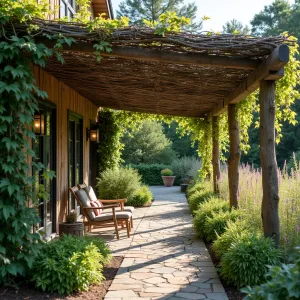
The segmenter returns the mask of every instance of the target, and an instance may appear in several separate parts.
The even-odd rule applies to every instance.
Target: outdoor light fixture
[[[43,114],[39,113],[34,115],[34,133],[37,135],[44,135],[45,133],[45,118]]]
[[[86,137],[87,135],[87,141],[90,140],[90,142],[99,142],[100,137],[99,134],[99,129],[88,129],[87,127]]]

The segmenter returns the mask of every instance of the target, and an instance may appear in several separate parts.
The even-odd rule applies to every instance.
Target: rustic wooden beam
[[[212,120],[212,136],[213,142],[212,160],[213,168],[213,181],[214,191],[215,193],[219,193],[219,182],[221,174],[220,169],[220,156],[219,137],[219,117],[214,116]]]
[[[157,49],[152,49],[116,46],[112,48],[112,53],[102,53],[101,56],[118,57],[128,59],[133,59],[147,61],[163,62],[168,63],[188,65],[194,65],[227,68],[250,70],[256,69],[260,62],[256,60],[245,58],[222,57],[213,55],[190,53],[184,53],[168,52]],[[91,53],[95,53],[95,48],[93,48],[94,43],[80,42],[70,44],[72,46],[64,45],[64,51]],[[42,37],[35,37],[36,41],[43,43],[50,48],[54,47],[54,42]]]
[[[260,108],[260,152],[262,171],[263,198],[262,203],[262,217],[264,233],[265,237],[272,237],[275,241],[276,245],[279,245],[280,234],[278,206],[279,206],[278,177],[278,171],[275,148],[276,143],[275,136],[275,110],[276,106],[275,101],[275,81],[268,81],[262,80],[260,83],[260,92],[259,96]]]
[[[277,80],[281,78],[284,74],[283,69],[285,65],[289,62],[289,48],[286,44],[282,44],[275,49],[273,51],[268,57],[268,58],[261,63],[244,81],[239,84],[231,94],[222,101],[215,106],[213,110],[213,115],[217,116],[224,112],[229,104],[237,103],[244,99],[250,94],[258,88],[261,80]]]
[[[241,154],[240,145],[240,130],[239,123],[236,117],[236,104],[228,104],[228,118],[229,136],[230,146],[228,162],[228,176],[229,192],[229,196],[230,206],[237,208],[238,204],[238,199],[239,177],[239,167]]]

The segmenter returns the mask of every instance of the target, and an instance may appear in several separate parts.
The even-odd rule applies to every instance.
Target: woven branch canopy
[[[70,47],[64,47],[63,54],[65,64],[61,64],[54,58],[49,61],[45,70],[72,88],[98,106],[122,110],[179,116],[202,117],[211,112],[218,116],[229,103],[236,103],[243,99],[259,86],[259,80],[277,80],[283,76],[283,68],[289,59],[288,39],[284,36],[264,38],[236,35],[215,35],[183,33],[176,34],[170,33],[163,36],[156,35],[153,29],[147,28],[127,27],[114,30],[112,35],[106,35],[104,31],[89,32],[83,24],[65,23],[50,21],[34,20],[33,23],[39,25],[41,32],[34,37],[48,44],[52,42],[43,38],[43,34],[50,34],[61,33],[76,40]],[[106,40],[112,44],[113,52],[105,53],[101,62],[97,63],[92,44],[100,40]],[[19,33],[26,31],[26,25],[16,23],[15,28]]]

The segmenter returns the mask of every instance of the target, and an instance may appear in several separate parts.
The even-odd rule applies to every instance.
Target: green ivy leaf
[[[2,209],[3,211],[3,215],[6,221],[10,216],[11,215],[13,216],[15,214],[15,210],[14,207],[13,207],[10,205],[3,205]]]
[[[7,271],[11,274],[15,276],[17,275],[18,271],[17,265],[13,262],[12,262],[8,265],[7,266]]]

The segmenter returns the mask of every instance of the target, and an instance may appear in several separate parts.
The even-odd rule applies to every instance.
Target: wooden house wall
[[[80,95],[72,89],[43,70],[37,67],[34,68],[34,73],[37,84],[40,88],[48,93],[48,100],[56,104],[56,121],[57,119],[56,133],[56,212],[57,225],[64,220],[64,218],[67,212],[68,202],[68,121],[68,112],[69,110],[83,117],[83,176],[84,182],[88,183],[89,177],[89,168],[90,146],[89,141],[86,141],[86,128],[90,128],[90,121],[96,122],[98,107],[88,100]]]
[[[59,17],[59,4],[60,0],[49,0],[50,8],[52,12],[53,10],[54,12],[55,8],[57,13],[55,15],[49,16],[49,19],[58,19]]]

